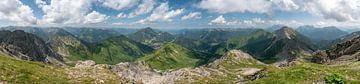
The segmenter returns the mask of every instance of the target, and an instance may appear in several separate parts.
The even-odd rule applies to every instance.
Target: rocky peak
[[[274,32],[275,36],[279,39],[291,39],[295,37],[296,37],[296,33],[292,28],[284,26],[285,27],[283,27],[280,29]]]
[[[141,29],[137,32],[139,33],[152,34],[156,34],[157,32],[153,29],[149,27],[146,28],[142,29]]]
[[[20,30],[16,30],[12,32],[10,31],[0,31],[0,50],[5,53],[17,58],[25,60],[38,61],[51,63],[56,64],[62,64],[63,60],[63,58],[59,55],[55,53],[46,45],[44,41],[43,41],[38,37],[32,34],[24,32],[25,31]]]

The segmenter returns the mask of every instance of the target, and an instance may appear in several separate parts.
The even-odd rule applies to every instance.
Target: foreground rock
[[[315,54],[315,56],[312,60],[313,62],[327,64],[335,64],[347,62],[353,62],[360,61],[360,37],[354,37],[353,39],[345,41],[345,42],[340,43],[336,45],[331,49],[321,51],[317,51]]]
[[[137,62],[133,63],[120,63],[116,65],[111,66],[111,70],[121,79],[128,79],[130,83],[134,83],[157,84],[171,84],[178,83],[182,84],[193,83],[242,83],[250,80],[254,80],[263,77],[262,73],[266,71],[263,69],[264,65],[251,57],[251,56],[241,51],[236,50],[232,50],[226,54],[221,58],[210,64],[206,66],[202,66],[194,68],[183,68],[178,70],[163,72],[157,72],[150,67],[149,65],[142,61]]]
[[[121,82],[126,82],[129,80],[125,79],[120,79],[113,73],[109,70],[110,66],[109,65],[101,64],[95,64],[95,62],[93,61],[80,61],[74,66],[76,67],[66,68],[65,71],[68,76],[68,77],[72,83],[84,83],[103,84],[113,84]]]

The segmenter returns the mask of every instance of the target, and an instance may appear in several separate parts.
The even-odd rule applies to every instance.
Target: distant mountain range
[[[171,42],[175,37],[169,33],[155,30],[151,28],[144,28],[146,29],[141,29],[134,33],[128,35],[129,38],[131,38],[136,41],[140,42],[144,44],[146,44],[155,48],[159,48],[162,45],[167,42]]]

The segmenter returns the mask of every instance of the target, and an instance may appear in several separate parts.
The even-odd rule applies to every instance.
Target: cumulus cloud
[[[189,14],[182,17],[181,20],[195,19],[200,19],[201,17],[201,13],[199,12],[193,12],[189,13]]]
[[[17,0],[3,0],[1,1],[0,2],[0,19],[4,19],[16,22],[22,25],[32,25],[37,23],[37,20],[33,13],[33,10],[28,6],[23,4],[21,1]]]
[[[198,7],[203,9],[207,9],[211,11],[221,13],[238,12],[245,12],[262,13],[266,13],[270,11],[271,7],[271,2],[270,2],[267,0],[202,0],[198,5]]]
[[[92,11],[92,12],[85,16],[84,19],[85,19],[84,22],[86,24],[100,23],[103,22],[109,18],[109,17],[103,14],[100,14],[100,13],[96,11]]]
[[[103,0],[99,2],[103,3],[101,5],[105,7],[111,8],[117,10],[127,9],[132,7],[138,4],[139,0]]]
[[[299,7],[300,5],[300,9],[312,13],[312,14],[321,16],[325,18],[326,19],[333,19],[340,22],[348,21],[352,21],[357,20],[360,18],[360,0],[314,0],[306,1],[308,0],[303,0],[303,2],[293,0]]]
[[[359,20],[360,16],[360,0],[203,0],[196,6],[199,8],[206,9],[213,12],[221,13],[221,14],[233,12],[238,12],[242,13],[244,12],[259,13],[263,13],[270,14],[275,11],[303,11],[318,16],[320,16],[326,19],[333,19],[340,22],[348,21],[352,21]]]
[[[139,5],[138,6],[136,10],[128,15],[130,19],[131,18],[132,18],[139,15],[149,13],[153,10],[155,5],[156,5],[156,2],[153,0],[142,0],[141,4]]]
[[[300,8],[294,1],[290,0],[272,0],[273,5],[274,9],[282,10],[287,11],[291,11],[296,10]]]
[[[42,24],[70,24],[89,23],[99,23],[99,21],[103,21],[107,19],[107,16],[103,14],[97,13],[99,12],[93,11],[91,13],[91,7],[95,0],[51,0],[50,4],[45,4],[47,5],[42,4],[41,8],[43,10],[44,14],[44,15],[40,21],[39,23]],[[38,4],[38,6],[41,5],[41,4]]]
[[[35,0],[35,4],[37,4],[39,8],[42,8],[45,4],[46,6],[46,2],[43,0]]]
[[[219,16],[213,20],[210,20],[212,21],[208,24],[211,25],[224,25],[228,24],[226,20],[223,16],[224,15],[221,15]]]
[[[212,19],[209,23],[209,25],[217,26],[230,27],[245,27],[243,28],[252,27],[263,27],[261,28],[268,27],[274,25],[280,25],[278,24],[285,25],[298,26],[304,25],[303,23],[295,20],[285,21],[275,20],[271,20],[258,18],[254,18],[242,20],[236,21],[228,21],[222,16],[224,15],[221,15],[219,16],[213,20]]]
[[[173,17],[175,17],[183,13],[184,11],[184,9],[182,9],[170,10],[168,3],[162,3],[156,8],[155,8],[151,15],[148,17],[139,21],[138,22],[138,23],[142,23],[142,24],[146,23],[157,22],[171,22]]]

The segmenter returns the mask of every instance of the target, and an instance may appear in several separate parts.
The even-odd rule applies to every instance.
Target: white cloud
[[[37,20],[33,13],[33,10],[28,6],[23,4],[21,1],[17,0],[4,0],[0,1],[0,19],[3,19],[13,21],[19,24],[24,25],[32,25],[37,23]]]
[[[184,11],[184,9],[182,9],[170,10],[168,3],[162,3],[156,8],[155,8],[151,15],[148,17],[137,22],[139,23],[146,24],[144,23],[159,22],[171,22],[173,17],[175,17],[183,13]]]
[[[228,27],[244,27],[242,28],[255,27],[262,28],[269,27],[269,26],[281,24],[282,25],[287,25],[295,27],[299,26],[304,25],[304,24],[298,21],[294,20],[287,21],[273,20],[268,20],[264,19],[266,20],[259,18],[254,18],[248,19],[237,21],[228,21],[222,16],[224,15],[221,15],[214,19],[215,20],[210,21],[209,25],[215,26]]]
[[[201,13],[199,12],[193,12],[189,13],[189,14],[182,17],[181,20],[195,19],[200,19],[201,17]]]
[[[301,7],[301,9],[311,13],[315,15],[318,15],[323,17],[326,19],[333,19],[340,22],[348,21],[352,21],[357,20],[360,18],[360,0],[309,0],[311,1],[302,0],[302,2],[294,0],[295,3]]]
[[[291,0],[272,0],[272,2],[275,10],[276,9],[280,10],[289,11],[296,10],[300,8],[296,3],[295,5],[295,2]]]
[[[103,22],[109,18],[109,17],[103,14],[100,14],[100,13],[96,11],[92,11],[92,12],[85,16],[84,19],[85,19],[84,22],[86,24],[100,23]]]
[[[95,0],[51,0],[50,4],[44,5],[40,8],[43,10],[44,14],[44,15],[40,21],[39,24],[72,24],[91,23],[100,23],[100,21],[102,21],[106,20],[108,16],[99,13],[95,11],[92,11],[91,13],[91,7]]]
[[[117,10],[127,9],[132,7],[138,4],[139,0],[104,0],[99,2],[103,3],[101,5],[105,7],[111,8]]]
[[[223,16],[224,15],[221,15],[219,16],[213,20],[210,20],[212,21],[208,24],[211,25],[224,25],[228,24],[226,20]]]
[[[291,11],[304,11],[314,15],[320,16],[326,19],[332,19],[341,22],[347,21],[351,21],[358,20],[360,17],[360,0],[273,0],[274,3],[277,7],[277,9]]]
[[[270,11],[271,9],[271,4],[269,1],[265,0],[202,0],[198,5],[198,7],[203,9],[207,9],[211,11],[221,13],[238,12],[245,12],[262,13],[266,13]]]
[[[37,4],[39,8],[42,8],[45,4],[46,6],[46,2],[43,0],[35,0],[35,4]]]
[[[132,18],[139,15],[149,13],[153,10],[155,5],[156,5],[156,2],[153,0],[142,0],[142,3],[139,5],[138,6],[136,10],[128,15],[130,19],[131,18]]]
[[[115,17],[120,18],[126,18],[128,16],[126,14],[120,13]]]
[[[291,11],[289,12],[298,11],[303,11],[318,16],[320,16],[326,19],[332,19],[340,22],[349,21],[355,21],[360,19],[360,0],[203,0],[196,6],[203,9],[206,9],[213,12],[221,13],[221,14],[233,12],[238,12],[242,13],[244,12],[259,13],[263,13],[270,14],[275,11]]]

